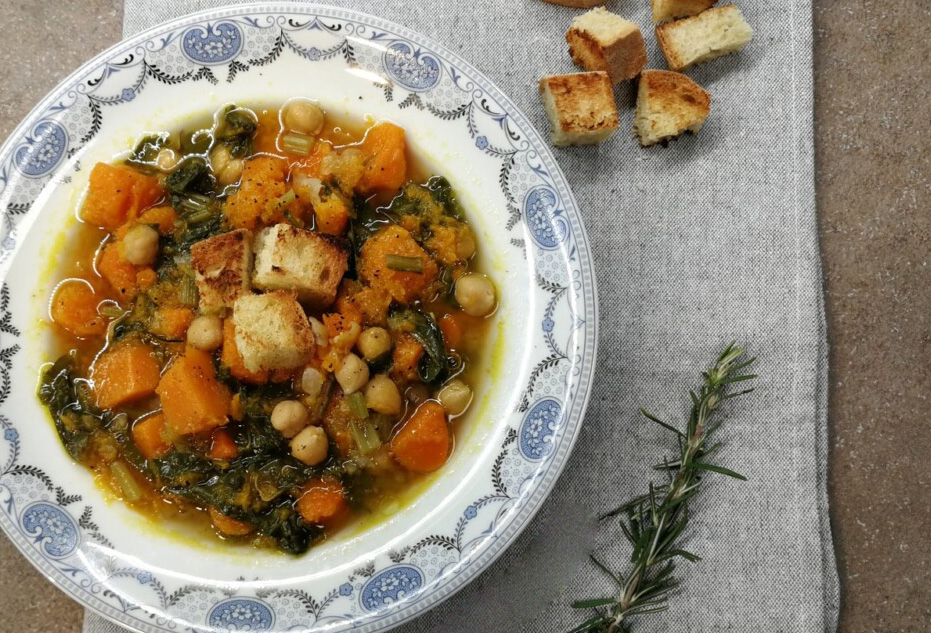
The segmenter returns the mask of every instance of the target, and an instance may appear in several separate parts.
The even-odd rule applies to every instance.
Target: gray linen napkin
[[[750,477],[747,483],[712,477],[694,515],[686,547],[705,560],[679,568],[683,585],[667,612],[642,618],[638,631],[834,633],[838,614],[838,584],[827,509],[826,345],[814,198],[812,123],[811,0],[770,3],[736,0],[756,32],[753,42],[740,54],[710,62],[688,73],[712,94],[712,114],[701,133],[662,148],[640,149],[628,133],[632,118],[633,87],[619,88],[623,130],[601,147],[555,151],[578,199],[591,240],[600,293],[601,345],[594,393],[575,453],[543,512],[498,562],[464,591],[402,629],[402,633],[496,631],[554,632],[568,629],[584,617],[567,606],[572,600],[609,594],[608,582],[583,558],[594,532],[588,518],[641,491],[650,465],[669,452],[669,437],[635,415],[641,405],[666,418],[681,419],[687,409],[686,393],[710,359],[733,337],[759,357],[757,391],[734,406],[723,432],[723,462]],[[334,3],[397,21],[437,40],[469,60],[503,89],[543,132],[548,127],[534,84],[541,75],[573,71],[562,35],[576,11],[531,0],[434,1],[359,0]],[[128,36],[170,18],[225,3],[212,0],[190,0],[172,3],[126,0],[123,33]],[[649,67],[666,67],[652,34],[647,0],[608,2],[607,7],[640,23],[648,43]],[[628,552],[615,525],[600,525],[594,551],[611,565],[622,569]],[[118,633],[122,630],[88,613],[84,633]]]

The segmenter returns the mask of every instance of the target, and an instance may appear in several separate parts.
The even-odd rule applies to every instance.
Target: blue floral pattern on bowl
[[[5,205],[0,234],[0,353],[0,526],[28,559],[77,601],[130,627],[149,632],[206,631],[384,631],[461,588],[483,570],[539,508],[568,456],[588,397],[596,348],[594,282],[586,238],[572,194],[547,146],[516,107],[475,69],[442,47],[405,28],[343,9],[296,3],[284,9],[228,8],[179,19],[114,47],[85,66],[39,106],[0,151],[0,197]],[[22,404],[35,401],[35,376],[21,353],[21,337],[32,335],[36,317],[21,306],[35,290],[8,273],[30,241],[19,233],[40,223],[20,221],[43,211],[38,201],[45,190],[86,176],[95,144],[112,131],[108,121],[123,108],[135,113],[154,97],[170,100],[177,91],[249,86],[249,80],[296,64],[308,72],[334,64],[366,78],[368,94],[402,123],[408,109],[443,124],[472,162],[486,164],[496,203],[494,232],[514,261],[532,264],[524,278],[531,301],[519,308],[534,336],[526,348],[527,380],[520,385],[517,410],[503,412],[493,440],[497,448],[474,491],[461,498],[437,526],[397,541],[396,550],[381,551],[359,567],[312,582],[265,577],[258,566],[255,578],[189,582],[159,567],[119,559],[120,531],[100,518],[104,505],[82,486],[76,495],[63,451],[55,455],[36,439],[34,419],[24,415]]]
[[[525,219],[531,235],[538,245],[546,249],[556,248],[567,239],[569,230],[567,223],[559,210],[559,200],[555,192],[549,186],[540,186],[528,192],[524,204]]]
[[[414,48],[406,42],[394,42],[385,52],[385,67],[390,75],[397,81],[405,87],[417,91],[425,91],[433,87],[438,83],[440,76],[440,65],[436,58],[419,49]]]
[[[270,606],[259,600],[248,598],[234,598],[217,603],[210,611],[207,620],[209,625],[225,631],[267,631],[271,629],[274,623],[274,615]]]
[[[529,460],[538,461],[551,454],[553,447],[553,437],[559,424],[562,411],[562,406],[560,402],[552,398],[546,398],[534,404],[526,414],[520,428],[519,435],[519,445],[521,453]]]
[[[27,137],[26,142],[17,149],[15,163],[18,169],[24,174],[31,177],[39,177],[50,173],[61,161],[65,154],[68,144],[68,135],[64,128],[56,121],[46,120],[36,125],[31,135]]]
[[[227,22],[214,25],[209,24],[204,27],[195,27],[188,30],[182,35],[182,50],[187,57],[196,62],[209,65],[220,64],[227,62],[238,54],[243,45],[243,38],[241,30],[235,25]]]
[[[387,609],[399,603],[405,598],[416,594],[424,583],[424,574],[417,568],[410,565],[400,565],[383,570],[367,581],[360,594],[360,599],[363,609],[371,612]]]
[[[70,515],[59,507],[46,502],[38,502],[29,506],[24,510],[21,521],[23,529],[27,534],[32,535],[36,543],[51,557],[58,558],[68,556],[76,550],[79,542],[79,534],[78,527]]]

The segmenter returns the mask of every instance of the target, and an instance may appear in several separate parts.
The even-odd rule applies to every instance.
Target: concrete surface
[[[927,465],[931,449],[931,223],[931,105],[931,42],[925,33],[931,20],[931,5],[924,0],[890,0],[886,2],[815,0],[815,78],[817,198],[820,219],[831,352],[830,420],[832,435],[830,486],[833,525],[842,584],[841,633],[920,633],[931,630],[931,472]],[[0,142],[50,88],[84,61],[120,38],[122,0],[70,0],[54,2],[0,0]],[[83,611],[39,575],[4,537],[0,542],[0,633],[79,633]]]

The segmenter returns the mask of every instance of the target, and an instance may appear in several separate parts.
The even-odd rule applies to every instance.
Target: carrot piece
[[[156,284],[158,280],[156,272],[151,268],[144,268],[136,273],[136,284],[140,291],[147,290]]]
[[[334,522],[345,515],[349,508],[345,489],[339,482],[333,479],[312,479],[304,485],[302,492],[296,503],[297,510],[308,523],[325,525]]]
[[[436,401],[427,401],[421,404],[396,435],[392,439],[390,445],[395,460],[404,467],[413,472],[431,472],[442,466],[446,461],[449,455],[451,439],[443,407]]]
[[[224,514],[212,505],[208,509],[208,514],[215,528],[223,534],[229,536],[244,536],[249,534],[253,531],[253,527],[249,524],[232,518]]]
[[[316,229],[321,233],[340,236],[344,234],[350,218],[349,207],[349,203],[345,198],[338,194],[332,194],[320,204],[314,205],[313,209],[316,219]]]
[[[146,210],[140,214],[137,223],[142,224],[157,224],[159,232],[164,235],[170,233],[175,229],[174,224],[178,217],[173,207],[166,205],[160,205]]]
[[[104,410],[152,394],[159,383],[160,367],[151,347],[141,342],[134,341],[115,346],[98,357],[92,366],[90,375],[93,382],[97,405]]]
[[[462,326],[457,318],[452,313],[447,313],[440,318],[438,322],[439,327],[443,334],[447,349],[456,349],[460,343],[463,333]]]
[[[160,458],[171,450],[171,444],[165,441],[164,434],[166,428],[164,415],[159,412],[138,420],[134,424],[131,431],[133,441],[137,448],[144,458],[151,460]]]
[[[237,421],[242,421],[244,417],[244,410],[240,393],[235,393],[232,398],[230,408],[230,416]]]
[[[96,164],[90,174],[88,192],[81,210],[81,218],[87,223],[113,231],[131,219],[135,218],[139,212],[157,201],[163,194],[163,190],[157,179],[143,174],[126,165],[114,165],[102,162]]]
[[[188,308],[174,307],[159,307],[154,312],[152,324],[150,330],[154,334],[171,339],[183,339],[190,324],[193,320],[194,314],[192,310]]]
[[[220,460],[227,460],[234,459],[238,454],[238,449],[229,432],[225,429],[221,427],[214,430],[212,434],[209,455],[211,459]]]
[[[51,301],[50,312],[52,320],[75,336],[82,337],[97,336],[106,332],[108,324],[108,319],[96,311],[102,299],[95,291],[87,281],[79,279],[69,279],[59,285]]]
[[[211,356],[204,352],[189,346],[183,355],[175,359],[162,376],[158,384],[156,391],[160,398],[167,425],[175,434],[186,435],[207,431],[227,423],[231,399],[230,393],[226,386],[217,380]]]
[[[250,371],[245,367],[243,359],[237,348],[235,341],[235,329],[232,319],[225,319],[223,327],[223,341],[220,362],[229,369],[231,375],[245,382],[252,384],[263,384],[269,382],[269,373],[266,369],[254,372]]]
[[[403,129],[389,122],[380,122],[368,130],[360,146],[365,158],[365,169],[358,189],[363,193],[378,189],[398,189],[404,184],[407,174],[406,145],[406,136]]]
[[[361,250],[358,265],[360,279],[372,287],[386,290],[394,299],[403,304],[410,303],[422,291],[436,279],[438,272],[437,264],[416,241],[408,230],[395,225],[391,225],[381,229],[364,243]],[[423,264],[423,273],[395,271],[388,266],[388,255],[395,255],[419,259]]]
[[[237,191],[228,198],[224,211],[232,227],[253,229],[266,210],[269,204],[286,193],[288,187],[285,182],[288,164],[284,159],[268,156],[259,156],[245,162],[241,183]],[[268,219],[270,224],[280,220],[285,209],[281,209],[278,213]]]
[[[102,277],[110,284],[120,301],[130,299],[138,293],[137,276],[140,268],[123,259],[117,242],[110,242],[104,248],[97,264],[97,268]]]
[[[409,334],[403,333],[397,338],[392,354],[392,363],[390,371],[390,377],[398,382],[411,381],[419,379],[417,369],[419,361],[424,352],[422,345]]]

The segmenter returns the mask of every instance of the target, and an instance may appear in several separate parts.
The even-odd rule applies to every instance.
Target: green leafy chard
[[[43,372],[38,396],[41,402],[47,406],[53,418],[56,429],[66,450],[73,459],[83,461],[95,434],[101,430],[103,423],[90,398],[86,383],[76,373],[74,357],[67,353]]]
[[[724,401],[748,393],[751,389],[726,394],[729,385],[753,379],[755,375],[741,373],[754,359],[742,360],[745,351],[731,343],[720,355],[712,368],[702,374],[704,382],[698,393],[691,392],[692,410],[683,432],[642,409],[641,414],[676,436],[679,448],[679,458],[656,466],[667,474],[667,482],[659,485],[649,484],[648,492],[631,500],[601,518],[605,519],[620,516],[620,529],[633,548],[631,556],[632,568],[626,575],[612,572],[593,557],[592,562],[615,582],[618,592],[615,596],[594,598],[575,602],[573,608],[594,610],[594,615],[573,629],[569,633],[604,633],[629,632],[629,619],[633,616],[663,611],[668,608],[667,600],[671,591],[680,585],[674,576],[676,557],[695,563],[701,558],[681,548],[679,543],[688,523],[690,502],[698,493],[704,472],[714,472],[745,480],[743,476],[707,460],[722,444],[708,445],[710,439],[722,422],[713,420],[713,415]]]
[[[418,365],[418,375],[421,380],[430,384],[437,384],[443,381],[449,373],[449,362],[446,353],[443,335],[433,315],[407,309],[396,310],[389,315],[388,320],[389,328],[395,331],[406,332],[416,339],[423,347],[425,352],[420,358]]]

